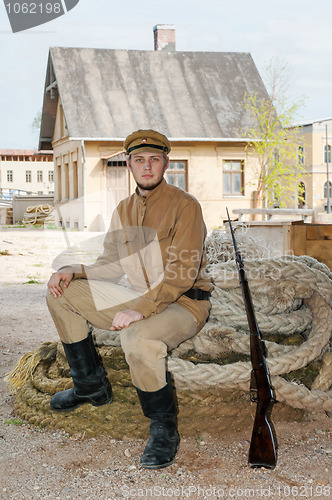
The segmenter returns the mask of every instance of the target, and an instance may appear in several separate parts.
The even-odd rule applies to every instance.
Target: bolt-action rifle
[[[256,412],[250,445],[248,462],[251,467],[264,467],[272,469],[275,467],[277,459],[276,454],[276,448],[269,418],[274,400],[274,392],[270,380],[269,370],[266,361],[266,348],[259,330],[256,319],[250,291],[242,259],[237,247],[236,241],[228,210],[226,208],[234,247],[239,277],[250,333],[250,351],[252,367],[250,386],[250,400],[257,403]]]

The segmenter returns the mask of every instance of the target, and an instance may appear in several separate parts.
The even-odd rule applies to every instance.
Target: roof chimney
[[[160,24],[155,26],[154,26],[153,30],[154,34],[154,50],[159,51],[176,51],[175,44],[175,25]]]

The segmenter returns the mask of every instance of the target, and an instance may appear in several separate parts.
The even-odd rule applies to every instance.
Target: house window
[[[43,182],[43,172],[40,170],[38,170],[37,173],[37,182]]]
[[[304,154],[304,146],[299,146],[298,149],[298,164],[300,165],[304,165],[305,161]]]
[[[60,200],[62,199],[62,177],[61,164],[59,165],[57,165],[57,199]]]
[[[48,181],[50,182],[54,182],[54,172],[52,171],[48,171]]]
[[[324,163],[331,163],[331,145],[325,145],[324,148]]]
[[[223,194],[227,196],[233,195],[237,196],[240,195],[244,195],[244,162],[241,160],[223,160],[223,183],[224,187],[223,190]]]
[[[280,208],[281,200],[281,193],[282,193],[280,184],[279,183],[275,183],[273,193],[273,208]]]
[[[13,171],[11,170],[7,170],[7,182],[13,182]]]
[[[112,167],[126,167],[127,165],[126,161],[124,160],[115,160],[111,159],[107,161],[107,166]],[[119,155],[117,157],[121,158],[125,155]]]
[[[64,191],[65,189],[64,195],[64,199],[67,200],[69,199],[70,192],[69,191],[69,185],[70,187],[69,180],[69,163],[65,163],[64,166]]]
[[[304,182],[301,181],[298,185],[298,208],[304,208],[304,207],[306,203],[306,190]]]
[[[324,188],[323,190],[324,192],[323,197],[326,198],[327,198],[327,180],[324,184]],[[330,180],[329,183],[329,198],[332,199],[332,184]]]
[[[185,191],[187,191],[187,161],[170,161],[169,166],[165,174],[165,177],[168,184],[176,186],[180,188]]]
[[[78,198],[78,165],[77,161],[73,161],[72,165],[73,171],[72,187],[73,191],[73,198]]]
[[[32,182],[31,175],[31,170],[26,170],[26,182],[28,183]]]

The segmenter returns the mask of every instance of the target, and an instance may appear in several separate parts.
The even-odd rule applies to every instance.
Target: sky
[[[304,105],[299,122],[304,123],[332,117],[332,0],[235,0],[127,0],[122,2],[118,0],[81,0],[72,10],[54,20],[40,26],[17,33],[12,33],[4,4],[0,1],[0,149],[10,148],[21,149],[38,149],[39,132],[32,129],[32,122],[42,107],[45,78],[49,47],[54,46],[149,50],[153,50],[153,27],[157,24],[173,24],[176,29],[176,50],[181,51],[236,52],[250,52],[262,78],[269,61],[277,59],[287,65],[292,83],[294,96],[304,97]]]

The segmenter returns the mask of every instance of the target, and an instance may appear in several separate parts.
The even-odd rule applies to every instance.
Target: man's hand
[[[112,323],[112,328],[111,326],[110,330],[120,330],[123,328],[127,327],[133,322],[138,321],[143,319],[143,315],[140,313],[134,310],[128,309],[130,310],[126,310],[119,312],[117,312]]]
[[[63,291],[61,287],[60,284],[61,280],[64,288],[67,288],[72,280],[74,275],[70,267],[66,267],[54,273],[53,273],[47,285],[50,294],[51,294],[56,298],[63,295]]]

